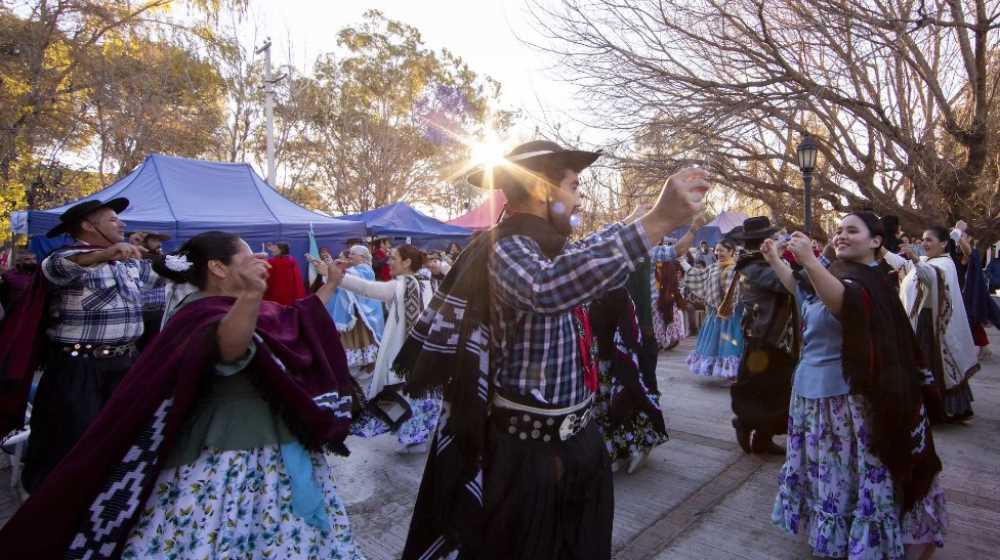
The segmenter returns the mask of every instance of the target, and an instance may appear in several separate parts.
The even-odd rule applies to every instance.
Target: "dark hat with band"
[[[601,155],[600,151],[596,152],[566,149],[553,142],[541,140],[528,142],[520,145],[504,156],[504,162],[495,167],[501,170],[508,165],[519,167],[534,171],[540,170],[542,166],[552,162],[561,162],[565,167],[578,173],[592,164]],[[484,187],[484,176],[487,168],[483,167],[475,170],[467,176],[467,181],[477,187]]]
[[[60,223],[48,231],[46,235],[47,238],[52,238],[64,233],[68,233],[71,228],[96,212],[104,208],[109,208],[119,214],[129,206],[129,200],[126,198],[116,198],[105,202],[94,200],[90,200],[82,202],[73,206],[67,210],[59,217]]]
[[[736,240],[742,241],[768,238],[781,229],[771,225],[769,218],[765,216],[753,217],[747,219],[743,222],[742,231],[737,234],[730,233],[727,237]]]

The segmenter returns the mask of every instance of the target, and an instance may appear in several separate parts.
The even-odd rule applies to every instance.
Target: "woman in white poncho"
[[[933,420],[957,422],[968,420],[973,414],[971,403],[973,399],[968,380],[978,371],[977,353],[962,297],[956,266],[947,249],[950,239],[948,229],[935,225],[924,232],[921,245],[926,255],[918,258],[910,247],[903,248],[907,258],[890,253],[883,255],[887,263],[905,274],[900,291],[900,296],[909,317],[934,378],[929,384],[934,386],[940,400],[928,399],[928,408]]]
[[[390,431],[397,432],[402,452],[424,452],[435,429],[440,412],[440,397],[412,398],[403,391],[404,379],[393,369],[393,364],[412,326],[429,303],[433,294],[429,274],[424,268],[425,254],[410,245],[403,245],[392,250],[388,263],[394,280],[386,282],[371,281],[355,276],[345,275],[340,285],[342,289],[385,302],[389,311],[370,383],[363,388],[370,405],[366,408],[370,416],[361,422],[356,422],[351,432],[362,437],[372,437]]]

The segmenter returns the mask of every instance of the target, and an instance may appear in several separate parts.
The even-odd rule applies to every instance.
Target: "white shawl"
[[[340,287],[366,296],[382,300],[388,303],[388,314],[370,384],[365,388],[365,397],[370,400],[376,396],[387,386],[403,383],[404,379],[397,375],[392,366],[408,335],[405,319],[405,277],[397,277],[388,282],[373,282],[354,276],[344,276]],[[414,275],[418,283],[421,300],[421,310],[427,307],[433,295],[431,284],[427,279]]]
[[[944,372],[945,389],[951,389],[965,381],[977,369],[977,350],[972,335],[962,297],[957,271],[953,261],[948,255],[929,259],[924,255],[917,264],[887,252],[886,262],[895,268],[906,270],[906,275],[900,288],[900,298],[915,330],[921,309],[928,308],[932,311],[937,338],[940,342],[940,349]]]

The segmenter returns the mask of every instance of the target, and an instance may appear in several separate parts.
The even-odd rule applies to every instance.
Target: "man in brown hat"
[[[148,260],[143,260],[144,250],[124,240],[125,223],[117,215],[128,206],[128,199],[120,198],[104,202],[90,200],[73,206],[60,217],[60,223],[47,233],[50,238],[67,232],[76,240],[75,244],[58,249],[42,261],[41,271],[48,283],[49,306],[46,333],[50,342],[43,374],[34,400],[30,436],[22,481],[29,492],[36,488],[74,444],[97,415],[137,356],[135,343],[143,334],[142,291],[160,282]]]
[[[784,450],[772,441],[773,435],[786,433],[793,372],[797,363],[798,347],[797,310],[793,295],[787,291],[760,252],[761,243],[778,231],[765,216],[746,219],[741,232],[730,236],[735,240],[743,242],[746,252],[737,262],[736,270],[740,275],[739,305],[743,308],[742,332],[744,340],[744,352],[735,384],[731,388],[732,408],[736,416],[732,422],[741,448],[747,453],[761,453],[784,455]]]
[[[416,323],[395,364],[398,370],[407,371],[408,391],[444,390],[443,409],[416,504],[403,559],[435,559],[448,557],[514,559],[541,558],[610,559],[613,504],[611,465],[600,432],[592,420],[597,373],[581,340],[586,330],[578,308],[623,285],[640,260],[649,256],[665,234],[688,223],[700,212],[708,185],[704,170],[686,169],[668,179],[654,207],[571,244],[573,214],[580,205],[578,174],[596,160],[600,153],[564,149],[550,141],[534,141],[515,148],[500,167],[475,173],[470,179],[473,184],[503,189],[507,199],[506,216],[497,226],[475,239],[460,255],[426,311]]]

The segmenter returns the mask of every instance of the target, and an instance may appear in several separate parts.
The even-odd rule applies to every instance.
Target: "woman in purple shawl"
[[[269,269],[237,235],[211,231],[195,237],[154,265],[158,273],[190,292],[167,312],[165,327],[131,369],[104,410],[78,444],[0,532],[0,550],[16,558],[363,558],[352,537],[345,507],[337,495],[324,450],[346,452],[343,443],[349,429],[356,392],[336,330],[326,310],[338,277],[311,296],[288,306],[262,301]],[[317,262],[319,273],[326,274],[325,263]]]

